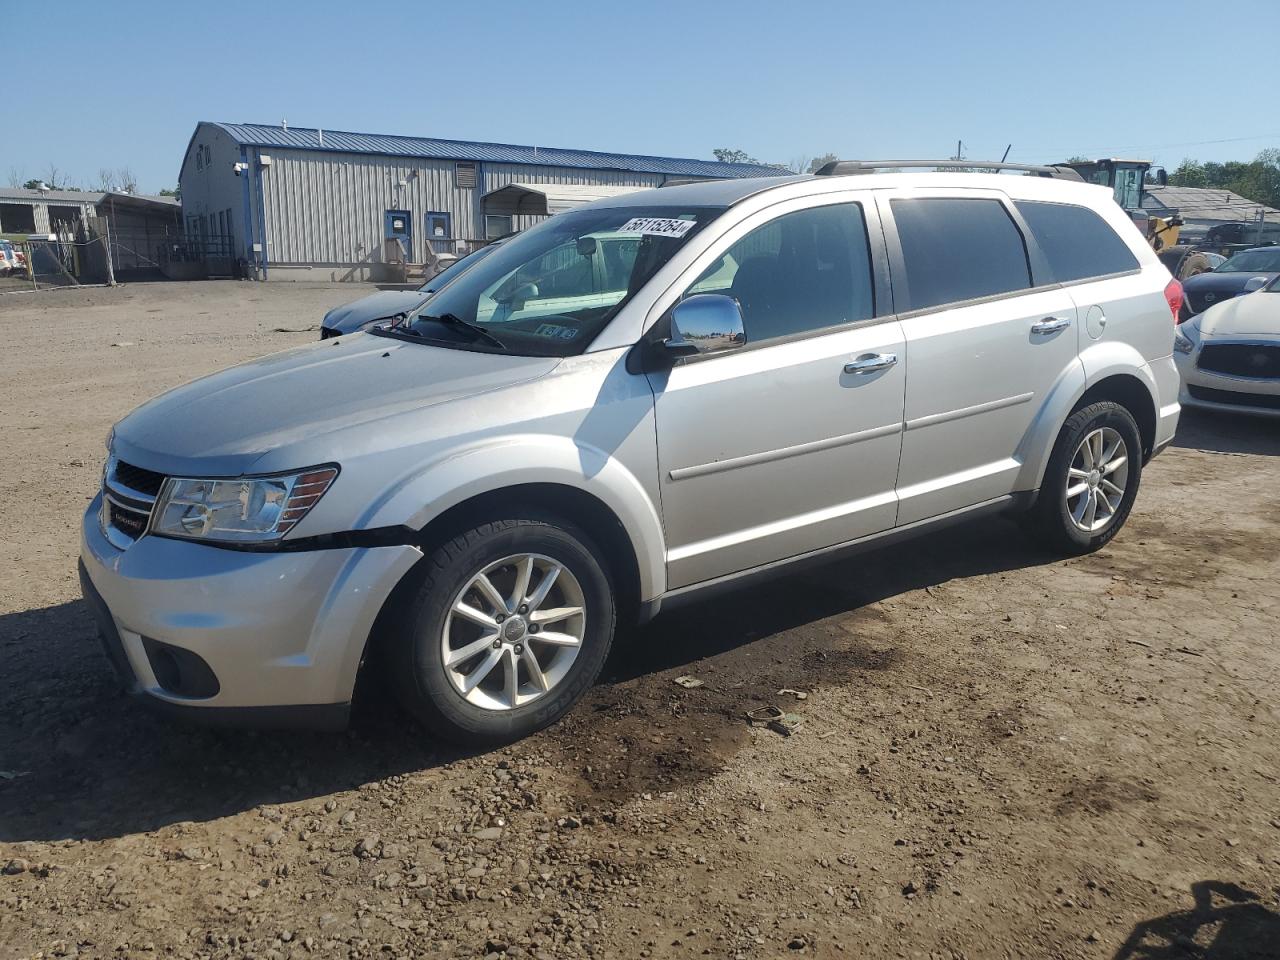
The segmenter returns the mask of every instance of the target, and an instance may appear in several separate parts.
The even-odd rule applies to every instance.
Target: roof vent
[[[477,165],[472,162],[457,162],[455,165],[455,187],[462,189],[468,189],[475,188],[477,184]]]

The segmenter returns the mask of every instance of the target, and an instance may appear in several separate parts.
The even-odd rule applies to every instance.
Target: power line
[[[1152,151],[1209,145],[1267,140],[1280,141],[1280,133],[1187,142],[1159,145],[1137,145],[1081,148],[1077,146],[1058,150],[1045,150],[1040,152],[1047,154],[1055,154],[1068,151],[1096,154],[1111,153],[1116,154],[1128,151]],[[1019,156],[1025,156],[1032,151],[1019,150]]]

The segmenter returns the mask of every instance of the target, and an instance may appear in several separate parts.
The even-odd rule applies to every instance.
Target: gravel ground
[[[205,372],[310,339],[324,309],[365,292],[360,287],[205,282],[0,296],[0,442],[5,452],[0,497],[0,957],[551,957],[1186,958],[1276,957],[1280,934],[1280,749],[1274,693],[1280,659],[1280,431],[1274,423],[1187,416],[1175,445],[1151,465],[1128,528],[1103,553],[1064,561],[1036,551],[1004,520],[974,524],[662,617],[622,640],[599,685],[562,724],[489,755],[462,755],[430,742],[372,688],[350,733],[329,735],[207,731],[155,717],[116,692],[79,593],[74,570],[80,513],[97,485],[107,427],[144,398]],[[777,703],[805,721],[791,738],[743,723],[743,710]],[[673,682],[686,673],[704,681],[694,690]]]

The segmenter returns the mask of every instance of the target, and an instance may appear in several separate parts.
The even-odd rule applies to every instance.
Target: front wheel
[[[1055,444],[1037,500],[1029,516],[1032,528],[1046,544],[1057,551],[1080,554],[1098,550],[1113,538],[1126,521],[1139,488],[1142,463],[1141,439],[1135,420],[1124,406],[1105,400],[1082,408],[1067,419]]]
[[[439,545],[428,558],[415,591],[401,611],[392,639],[392,679],[402,703],[438,736],[469,746],[491,746],[522,738],[554,722],[567,712],[593,683],[607,656],[615,628],[613,590],[603,562],[591,539],[571,525],[551,518],[519,518],[485,522]]]

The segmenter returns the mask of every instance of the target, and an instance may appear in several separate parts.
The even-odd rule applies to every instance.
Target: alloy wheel
[[[541,554],[518,554],[491,563],[472,576],[454,598],[442,630],[441,651],[445,671],[455,690],[473,705],[490,710],[511,710],[543,697],[564,679],[580,652],[585,634],[586,610],[583,589],[575,576],[560,562]]]
[[[1065,495],[1066,506],[1072,521],[1078,529],[1091,534],[1100,531],[1110,523],[1120,508],[1129,479],[1128,452],[1127,445],[1119,432],[1110,427],[1101,427],[1089,432],[1081,441],[1070,462]]]

